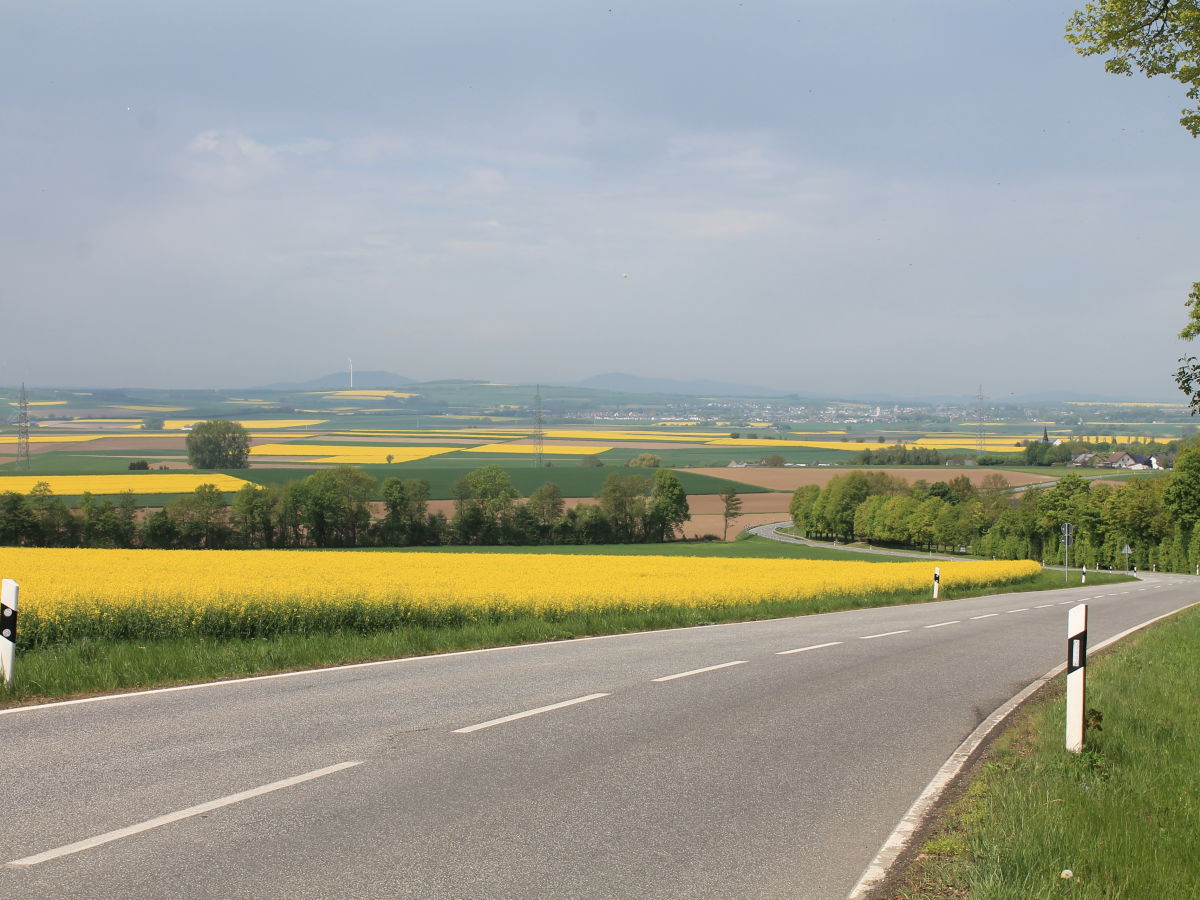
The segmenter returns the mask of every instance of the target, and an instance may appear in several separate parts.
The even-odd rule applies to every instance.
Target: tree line
[[[1057,445],[1043,441],[1029,441],[1023,449],[1024,465],[1040,466],[1064,465],[1080,455],[1091,454],[1100,457],[1117,452],[1123,452],[1140,456],[1155,456],[1163,467],[1169,466],[1184,443],[1181,439],[1166,442],[1150,441],[1135,444],[1119,442],[1068,440]]]
[[[977,488],[964,474],[947,482],[909,484],[884,472],[857,472],[833,477],[823,489],[811,485],[796,489],[789,507],[794,523],[809,536],[842,541],[863,541],[927,550],[965,551],[974,555],[1006,559],[1028,558],[1053,563],[1063,562],[1061,525],[1068,522],[1074,526],[1071,564],[1123,569],[1128,566],[1194,573],[1200,557],[1200,447],[1193,446],[1181,452],[1171,475],[1133,479],[1120,485],[1089,481],[1072,472],[1052,486],[1013,490],[999,473],[989,473]]]
[[[901,465],[924,466],[939,466],[952,463],[959,464],[973,459],[977,465],[989,466],[1022,464],[1032,466],[1062,466],[1082,454],[1104,455],[1119,451],[1145,456],[1156,456],[1163,466],[1169,465],[1184,442],[1180,440],[1165,442],[1150,441],[1143,443],[1071,439],[1056,444],[1041,440],[1014,442],[1013,450],[1022,450],[1019,457],[1015,453],[958,453],[949,455],[931,448],[898,444],[860,451],[852,457],[851,464],[869,466],[894,466]]]
[[[453,516],[428,511],[432,493],[428,480],[389,477],[382,483],[357,467],[340,465],[282,485],[244,485],[230,501],[212,484],[204,484],[143,517],[131,491],[112,499],[84,494],[73,509],[43,481],[26,494],[0,492],[0,545],[180,549],[341,548],[458,545],[498,545],[652,543],[677,539],[689,515],[686,491],[675,472],[659,468],[652,476],[611,473],[592,503],[568,507],[558,485],[547,481],[523,501],[506,471],[495,465],[472,471],[452,484]],[[371,501],[381,495],[382,515],[375,515]]]

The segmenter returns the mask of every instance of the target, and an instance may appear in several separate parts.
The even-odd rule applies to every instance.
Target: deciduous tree
[[[1187,97],[1198,106],[1182,110],[1180,122],[1194,136],[1200,136],[1200,2],[1196,0],[1095,0],[1074,13],[1067,24],[1066,37],[1082,56],[1099,55],[1107,57],[1105,67],[1108,72],[1130,76],[1136,69],[1148,77],[1167,75],[1185,86]]]
[[[655,472],[651,494],[651,500],[653,527],[648,530],[647,537],[653,540],[673,539],[682,533],[682,526],[691,519],[686,491],[677,474],[669,469],[660,469]]]
[[[723,518],[723,531],[722,540],[726,540],[729,524],[733,520],[742,516],[743,501],[737,494],[736,486],[726,485],[719,493],[723,508],[722,514]]]
[[[189,462],[195,469],[242,469],[248,467],[249,436],[245,428],[238,423],[227,420],[210,420],[196,423],[187,437],[186,444]]]

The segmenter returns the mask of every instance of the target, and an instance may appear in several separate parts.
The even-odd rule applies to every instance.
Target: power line
[[[539,384],[536,389],[533,429],[534,455],[534,465],[539,468],[543,466],[544,446],[544,418],[541,393]]]
[[[975,398],[977,405],[977,437],[976,445],[977,453],[980,457],[986,453],[986,434],[984,424],[984,403],[986,399],[982,389],[981,383]]]
[[[17,446],[16,468],[27,470],[31,469],[30,448],[30,434],[29,405],[24,383],[22,381],[19,403]]]

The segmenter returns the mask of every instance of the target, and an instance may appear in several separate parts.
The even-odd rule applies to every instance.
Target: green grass
[[[547,481],[558,484],[564,497],[591,497],[597,494],[610,474],[615,472],[620,475],[639,474],[653,477],[654,469],[635,469],[624,466],[582,467],[576,464],[537,468],[530,465],[515,465],[510,458],[503,467],[508,472],[517,491],[526,497]],[[364,465],[361,469],[381,482],[388,477],[398,477],[403,479],[422,478],[430,482],[432,499],[451,499],[451,485],[470,472],[487,464],[484,460],[474,459],[454,466],[428,465],[429,460],[421,460],[422,464]],[[252,469],[231,471],[225,473],[261,484],[278,484],[304,477],[309,471],[300,469]],[[678,474],[687,494],[716,494],[727,484],[727,480],[681,470]],[[768,492],[765,488],[738,484],[739,493]]]
[[[281,634],[260,638],[125,640],[84,639],[18,653],[15,684],[11,689],[0,688],[0,706],[108,692],[137,689],[405,656],[589,636],[823,613],[840,610],[923,602],[931,599],[925,590],[855,597],[841,596],[703,609],[680,607],[570,614],[551,620],[526,615],[498,621],[436,626],[414,624],[370,632],[346,629],[309,634]],[[942,593],[945,599],[1021,589],[1022,584]]]
[[[1024,710],[1012,726],[994,742],[964,794],[948,808],[892,896],[909,900],[938,900],[968,896],[980,900],[1038,900],[1042,898],[1187,900],[1196,896],[1200,865],[1200,809],[1196,773],[1200,768],[1200,706],[1195,703],[1196,684],[1200,681],[1200,609],[1192,609],[1133,637],[1088,664],[1088,706],[1101,712],[1100,730],[1088,729],[1086,751],[1076,756],[1063,750],[1064,712],[1061,687]]]
[[[141,450],[96,452],[96,454],[57,452],[40,453],[32,455],[29,470],[16,470],[12,462],[4,467],[6,474],[26,476],[124,474],[139,474],[128,469],[129,463],[136,459],[145,459],[154,467],[160,457],[186,458],[186,454],[179,452],[158,452],[151,448]]]
[[[513,546],[461,546],[398,548],[365,548],[359,552],[535,553],[556,554],[686,556],[736,558],[782,558],[834,560],[864,562],[894,562],[898,559],[826,548],[815,548],[756,537],[750,537],[730,542],[675,542],[656,544]]]

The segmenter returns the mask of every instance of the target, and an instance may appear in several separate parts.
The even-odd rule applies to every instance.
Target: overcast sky
[[[0,20],[0,384],[231,387],[310,378],[346,368],[385,369],[414,378],[481,377],[505,382],[566,381],[608,371],[747,382],[812,393],[966,394],[1069,390],[1123,398],[1180,398],[1173,382],[1188,289],[1199,276],[1200,145],[1177,122],[1186,99],[1176,82],[1106,75],[1100,59],[1078,57],[1061,34],[1075,3],[1043,0],[818,3],[801,0],[462,2],[162,2],[7,0]]]

